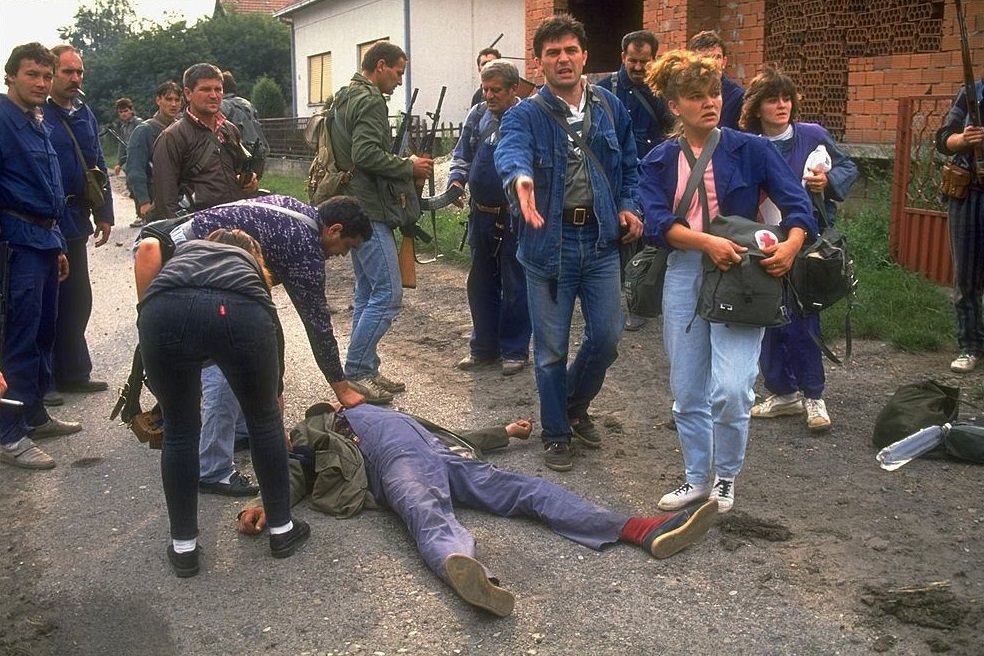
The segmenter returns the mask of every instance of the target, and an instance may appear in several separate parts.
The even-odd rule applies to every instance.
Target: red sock
[[[622,528],[619,535],[619,540],[625,542],[642,546],[645,537],[654,529],[663,523],[669,518],[673,516],[673,512],[656,517],[631,517]]]

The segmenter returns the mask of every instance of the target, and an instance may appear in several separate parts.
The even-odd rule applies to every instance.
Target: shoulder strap
[[[611,86],[611,91],[617,98],[618,92],[618,73],[617,71],[610,76]]]
[[[59,112],[58,116],[64,127],[71,139],[77,156],[84,170],[85,169],[90,168],[83,155],[78,141],[71,127],[64,117]]]
[[[674,213],[680,218],[685,217],[695,192],[699,190],[704,222],[704,232],[708,229],[710,220],[709,211],[709,205],[703,180],[703,176],[720,139],[720,130],[715,128],[711,133],[705,143],[700,158],[695,158],[691,148],[682,135],[679,139],[681,149],[691,166],[691,172],[681,200]]]
[[[248,204],[279,213],[293,218],[299,221],[316,233],[320,233],[321,229],[317,222],[312,218],[300,212],[260,201],[250,200]]]
[[[564,130],[594,164],[601,174],[610,194],[614,197],[614,193],[606,171],[600,161],[582,137],[574,130],[570,126],[565,119],[560,118],[550,107],[544,98],[538,93],[531,97],[532,101]]]
[[[602,105],[614,130],[615,123],[614,114],[612,108],[607,99],[599,90],[598,85],[589,84],[588,86],[593,96],[597,97],[599,101]]]
[[[639,103],[643,108],[656,123],[660,123],[660,120],[656,113],[655,109],[651,105],[648,100],[644,95],[636,93]]]

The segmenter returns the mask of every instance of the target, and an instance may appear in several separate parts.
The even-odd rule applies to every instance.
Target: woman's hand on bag
[[[742,254],[746,252],[747,248],[743,247],[728,239],[707,234],[708,239],[703,250],[711,259],[720,271],[728,271],[732,266],[741,262]]]
[[[805,232],[800,228],[792,228],[787,239],[777,244],[763,247],[762,252],[768,256],[759,263],[770,276],[781,277],[787,274],[791,269],[796,257],[805,241]]]

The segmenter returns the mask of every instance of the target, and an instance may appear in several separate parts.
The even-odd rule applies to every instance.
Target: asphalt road
[[[43,443],[59,465],[46,473],[0,467],[0,512],[6,524],[0,558],[1,652],[13,654],[141,654],[147,656],[210,654],[683,654],[867,654],[880,632],[867,627],[849,603],[835,604],[837,593],[806,588],[789,569],[788,554],[766,542],[749,542],[738,551],[723,548],[716,528],[705,541],[667,561],[656,561],[637,548],[620,545],[598,553],[567,541],[532,521],[502,519],[463,509],[459,516],[477,538],[480,557],[518,597],[514,615],[498,620],[464,604],[422,563],[398,518],[388,512],[368,512],[349,520],[335,520],[301,504],[294,512],[313,526],[311,541],[291,559],[276,561],[269,555],[267,539],[239,536],[233,527],[241,501],[202,495],[199,510],[204,570],[194,579],[177,579],[164,557],[169,535],[159,473],[159,453],[140,445],[126,428],[107,419],[116,393],[67,396],[68,403],[53,414],[84,423],[84,432]],[[134,291],[129,250],[134,232],[122,218],[108,245],[90,252],[95,306],[88,334],[97,377],[122,384],[136,340]],[[510,417],[518,408],[484,403],[480,384],[502,385],[501,376],[478,378],[477,389],[464,387],[430,361],[451,362],[462,345],[394,340],[387,349],[394,372],[412,385],[401,407],[450,425],[469,427]],[[609,454],[605,467],[580,466],[568,476],[544,471],[534,440],[493,458],[503,466],[546,476],[591,498],[630,511],[654,510],[654,499],[669,483],[636,474],[619,475],[617,454]],[[299,321],[282,291],[276,294],[288,341],[288,422],[299,420],[307,406],[328,396],[328,388],[314,362]],[[343,349],[348,337],[349,262],[332,261],[329,288]],[[420,271],[422,291],[432,276],[455,279],[463,301],[462,274],[433,265]],[[527,371],[512,382],[527,399],[522,415],[532,412],[533,376]],[[417,291],[406,311],[427,314],[430,292]],[[892,653],[924,653],[925,647],[898,644]]]

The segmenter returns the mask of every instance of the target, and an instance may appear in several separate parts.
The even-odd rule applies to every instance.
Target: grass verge
[[[854,337],[884,340],[905,352],[936,351],[955,348],[952,306],[946,290],[927,281],[916,274],[904,270],[890,259],[888,247],[889,226],[887,185],[886,190],[868,207],[838,218],[838,225],[845,235],[856,266],[859,283],[851,319]],[[822,314],[822,333],[831,343],[844,337],[844,318],[848,305],[842,302]]]

